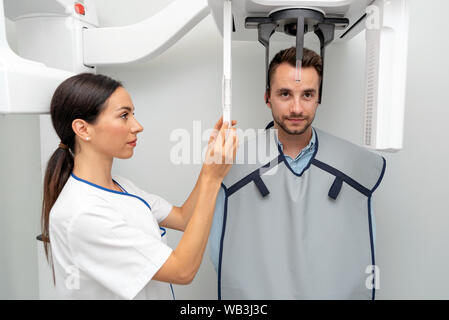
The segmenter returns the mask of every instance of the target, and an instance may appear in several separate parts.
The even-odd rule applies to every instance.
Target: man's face
[[[295,81],[295,68],[287,63],[283,63],[278,66],[273,75],[271,81],[271,88],[267,105],[272,111],[273,118],[279,129],[285,131],[285,133],[293,135],[300,135],[311,129],[310,125],[313,122],[318,104],[320,79],[317,71],[312,67],[306,67],[301,70],[301,81]]]

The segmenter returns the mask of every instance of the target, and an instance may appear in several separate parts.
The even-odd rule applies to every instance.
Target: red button
[[[75,5],[75,9],[76,13],[83,15],[85,15],[85,9],[83,5],[79,3],[76,3]]]

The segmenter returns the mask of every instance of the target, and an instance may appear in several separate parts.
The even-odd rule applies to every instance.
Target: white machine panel
[[[366,78],[364,136],[364,145],[372,149],[388,151],[396,151],[402,149],[403,143],[403,134],[406,86],[408,41],[408,5],[407,0],[395,0],[391,1],[377,0],[373,5],[367,8],[368,15],[366,35]]]
[[[234,18],[235,31],[233,34],[233,40],[250,41],[257,41],[257,29],[245,29],[245,17],[267,16],[272,12],[288,8],[311,8],[322,12],[329,17],[344,17],[350,20],[350,26],[357,22],[365,13],[365,9],[373,0],[312,0],[306,1],[296,0],[232,0],[232,10]],[[222,35],[223,4],[223,0],[209,0],[209,5],[218,28]],[[355,35],[362,30],[365,26],[357,24],[344,38],[348,39]],[[335,41],[341,41],[340,36],[344,34],[345,30],[336,30],[335,37]]]

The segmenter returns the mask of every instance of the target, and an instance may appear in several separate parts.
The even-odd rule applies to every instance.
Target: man
[[[321,57],[311,50],[304,49],[300,82],[295,80],[296,48],[293,47],[279,52],[270,63],[265,101],[273,116],[273,122],[255,139],[249,139],[239,148],[240,153],[248,152],[255,145],[269,145],[268,156],[262,164],[235,164],[223,182],[217,201],[209,242],[210,255],[218,273],[218,299],[374,299],[375,293],[372,283],[375,276],[369,273],[375,269],[373,224],[371,210],[371,196],[382,180],[385,169],[385,159],[365,149],[319,130],[311,127],[319,102],[322,67]]]

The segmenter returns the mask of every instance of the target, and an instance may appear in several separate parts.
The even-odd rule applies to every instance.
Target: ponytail
[[[50,112],[53,126],[57,134],[62,141],[59,146],[54,152],[48,161],[44,179],[43,190],[42,214],[41,221],[42,239],[47,260],[52,267],[54,283],[55,283],[55,277],[53,261],[51,257],[50,234],[50,212],[68,179],[74,167],[74,160],[76,143],[75,134],[72,128],[72,122],[76,119],[81,119],[91,124],[95,123],[100,113],[104,110],[106,101],[116,89],[122,86],[122,83],[104,75],[88,73],[83,73],[71,77],[62,82],[55,91],[51,101]]]
[[[44,248],[46,257],[52,267],[53,273],[54,274],[53,264],[50,255],[49,244],[50,240],[49,231],[49,219],[50,211],[57,199],[69,177],[73,169],[74,163],[74,159],[70,150],[60,147],[57,148],[48,161],[44,179],[44,183],[43,187],[44,193],[42,208],[41,228],[42,232],[42,240],[44,244]]]

